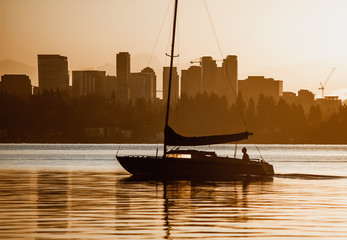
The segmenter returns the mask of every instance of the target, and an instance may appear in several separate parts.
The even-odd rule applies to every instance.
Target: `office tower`
[[[218,91],[217,91],[219,96],[225,96],[229,104],[231,104],[235,103],[237,97],[238,91],[238,65],[237,56],[235,55],[228,55],[223,61],[221,71],[221,76],[217,77],[217,85]]]
[[[130,93],[130,100],[134,103],[135,103],[137,99],[141,99],[142,98],[147,102],[152,101],[153,99],[153,87],[152,74],[142,73],[130,73],[130,76],[128,84]]]
[[[246,80],[242,80],[238,81],[239,88],[239,92],[241,92],[243,98],[247,103],[251,97],[256,103],[260,95],[269,96],[267,97],[272,97],[277,101],[283,94],[283,81],[279,80],[275,80],[272,78],[266,78],[263,76],[249,76]]]
[[[202,86],[202,90],[203,92],[207,92],[209,94],[213,92],[216,93],[217,91],[216,83],[217,73],[217,66],[216,61],[211,58],[213,57],[207,56],[203,57],[202,56],[201,65],[201,70]]]
[[[188,97],[195,97],[197,94],[202,92],[201,70],[201,66],[191,66],[186,70],[182,70],[181,73],[181,91],[182,95],[184,94]]]
[[[173,67],[172,70],[172,76],[171,89],[171,93],[170,102],[172,106],[176,106],[177,102],[178,104],[179,92],[179,77],[177,73],[177,67]],[[170,74],[170,67],[164,67],[163,70],[163,100],[165,103],[168,99],[169,78]]]
[[[72,85],[73,97],[77,97],[96,94],[95,95],[103,96],[104,92],[104,88],[106,73],[105,71],[99,71],[87,70],[85,71],[73,71],[72,74]]]
[[[119,98],[121,102],[126,103],[129,101],[129,92],[128,83],[130,75],[130,54],[127,52],[121,52],[117,54],[116,59],[116,71],[118,84],[119,92]]]
[[[4,75],[1,77],[0,88],[0,92],[3,92],[8,94],[11,95],[17,96],[23,99],[28,99],[32,94],[32,87],[30,78],[26,75]]]
[[[40,91],[47,90],[67,90],[69,86],[68,64],[67,57],[58,55],[38,55],[38,75],[39,89]]]
[[[151,75],[152,82],[151,86],[152,84],[152,100],[154,100],[158,97],[156,96],[157,92],[157,85],[156,87],[157,81],[157,77],[153,69],[149,67],[144,68],[141,72],[142,73],[143,73]]]

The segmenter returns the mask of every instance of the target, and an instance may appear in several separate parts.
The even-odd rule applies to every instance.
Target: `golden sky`
[[[231,54],[239,55],[239,79],[243,79],[250,75],[263,75],[284,81],[284,90],[297,91],[302,88],[318,93],[319,82],[324,82],[332,68],[337,67],[326,87],[326,94],[332,94],[335,90],[347,88],[347,1],[343,0],[206,0],[224,56]],[[115,62],[115,53],[128,50],[132,55],[143,53],[151,53],[163,22],[164,26],[159,37],[154,53],[163,64],[168,63],[164,53],[169,51],[169,34],[171,26],[172,7],[167,11],[173,0],[0,0],[0,61],[8,58],[36,67],[37,54],[57,53],[68,57],[71,70],[93,67]],[[203,0],[181,0],[179,4],[179,16],[177,48],[180,57],[178,61],[182,68],[186,68],[190,61],[209,54],[216,59],[222,59],[218,48]]]

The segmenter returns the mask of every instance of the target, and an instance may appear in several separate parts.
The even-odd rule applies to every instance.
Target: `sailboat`
[[[117,156],[117,159],[123,168],[136,177],[148,177],[164,179],[191,178],[195,178],[207,180],[212,179],[232,179],[236,177],[247,176],[274,176],[274,171],[273,166],[263,160],[245,160],[234,157],[217,156],[216,152],[210,151],[199,151],[194,149],[186,150],[175,149],[168,151],[168,146],[193,146],[219,144],[235,142],[246,139],[253,134],[247,131],[239,133],[223,135],[188,137],[183,136],[175,132],[169,125],[170,101],[175,39],[175,35],[177,14],[178,0],[175,0],[173,28],[171,51],[169,83],[168,86],[168,98],[166,102],[166,114],[164,132],[164,151],[162,156]]]

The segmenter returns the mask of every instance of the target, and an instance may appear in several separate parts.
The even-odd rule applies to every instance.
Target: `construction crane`
[[[324,98],[324,92],[325,86],[330,78],[335,69],[335,66],[331,71],[324,83],[323,85],[321,81],[320,83],[321,87],[319,88],[318,89],[318,90],[322,90],[322,98]]]

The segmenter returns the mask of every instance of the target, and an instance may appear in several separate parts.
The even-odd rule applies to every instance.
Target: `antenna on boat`
[[[169,81],[168,88],[168,95],[166,113],[165,123],[164,134],[164,158],[166,155],[167,150],[166,137],[166,132],[168,129],[169,111],[170,104],[171,90],[172,74],[173,64],[174,54],[175,38],[177,14],[178,0],[175,0],[174,16],[173,27],[172,42],[171,46],[170,65]]]

